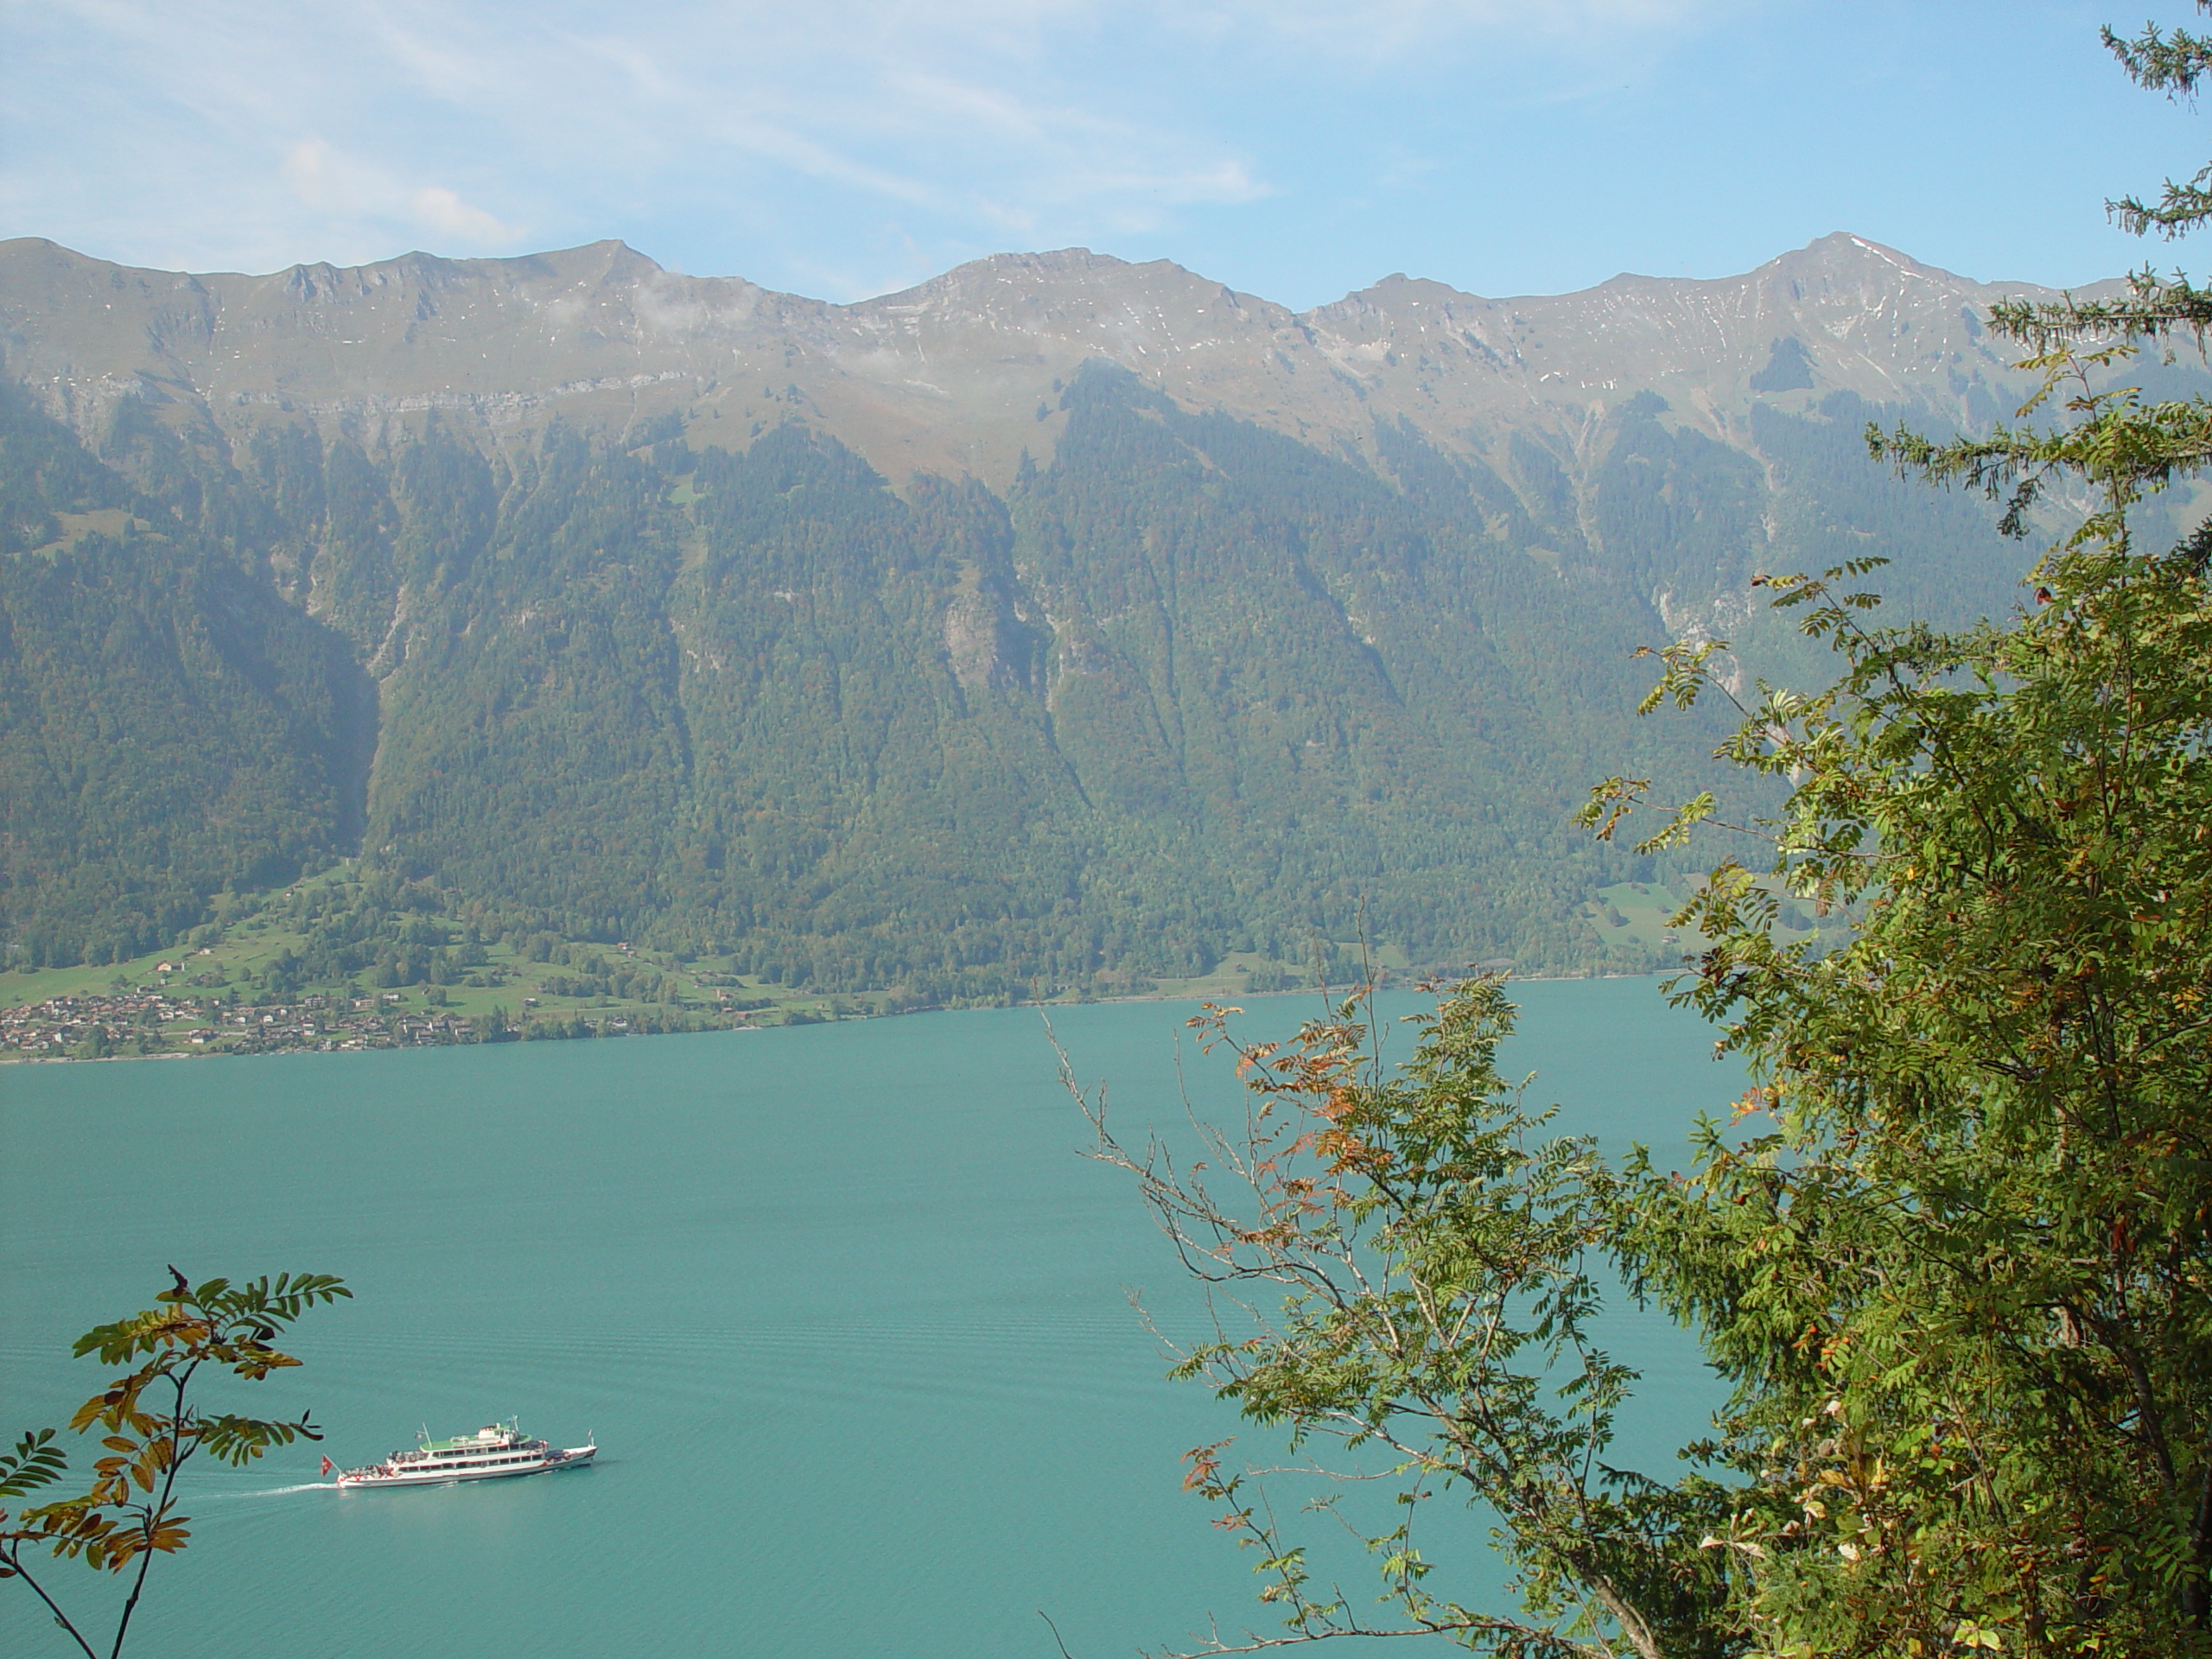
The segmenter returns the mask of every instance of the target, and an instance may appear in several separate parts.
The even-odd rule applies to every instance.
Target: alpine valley
[[[1413,968],[1511,957],[1522,973],[1643,970],[1678,953],[1607,896],[1679,883],[1688,869],[1593,844],[1567,820],[1593,780],[1614,772],[1702,780],[1719,716],[1634,719],[1652,670],[1632,650],[1689,632],[1730,638],[1743,675],[1809,678],[1824,664],[1755,598],[1754,575],[1881,555],[1892,610],[1948,621],[2012,607],[2032,551],[1996,536],[1988,504],[1897,482],[1866,457],[1868,421],[1958,430],[2009,415],[2028,389],[1977,321],[2001,293],[1844,234],[1724,282],[1622,278],[1570,296],[1491,301],[1401,276],[1301,315],[1180,270],[1071,251],[980,260],[899,295],[842,306],[671,272],[617,242],[524,257],[194,276],[118,267],[31,238],[0,249],[0,967],[119,963],[200,937],[248,899],[346,873],[298,923],[297,978],[406,958],[405,912],[467,919],[471,940],[617,942],[779,986],[929,1001],[1121,991],[1236,965],[1254,989],[1369,944]]]

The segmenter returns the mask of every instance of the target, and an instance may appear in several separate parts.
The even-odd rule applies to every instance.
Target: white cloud
[[[1265,38],[1279,57],[1322,58],[1344,70],[1382,71],[1425,54],[1454,55],[1471,44],[1522,50],[1534,49],[1579,58],[1605,54],[1664,35],[1707,26],[1722,13],[1747,10],[1759,0],[1210,0],[1170,13],[1173,25],[1192,35],[1216,39]]]
[[[307,256],[354,259],[386,255],[427,232],[454,254],[511,250],[523,232],[580,240],[688,211],[715,213],[765,236],[843,199],[929,223],[938,249],[1007,235],[1078,241],[1094,229],[1158,227],[1179,212],[1258,202],[1279,189],[1238,107],[1275,86],[1290,103],[1395,61],[1427,63],[1475,40],[1605,55],[1630,34],[1691,26],[1730,0],[674,0],[646,9],[588,0],[365,0],[305,8],[287,0],[0,0],[17,53],[10,110],[0,115],[4,232],[45,234],[132,259],[275,266]]]
[[[329,146],[320,139],[307,139],[293,144],[280,167],[281,176],[301,201],[312,207],[327,208],[334,204],[329,176]]]
[[[413,192],[411,204],[416,218],[429,228],[474,243],[502,244],[514,241],[519,232],[492,214],[465,201],[453,190],[441,187],[426,187]]]
[[[408,185],[397,169],[339,151],[320,137],[292,143],[276,170],[287,188],[302,205],[328,219],[385,226],[408,223],[477,249],[513,245],[520,229],[463,199],[454,189],[441,185]]]

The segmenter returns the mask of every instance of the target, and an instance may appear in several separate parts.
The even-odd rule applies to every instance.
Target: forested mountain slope
[[[1796,645],[1748,603],[1753,574],[1876,552],[1899,560],[1885,586],[1916,609],[1952,616],[2012,604],[2022,552],[1993,536],[1983,505],[1906,489],[1867,464],[1859,434],[1870,416],[1973,423],[2019,395],[1972,317],[1993,293],[1853,238],[1834,237],[1730,283],[1618,280],[1584,296],[1493,302],[1400,278],[1300,317],[1179,270],[1068,253],[985,260],[906,294],[843,308],[664,271],[617,244],[503,262],[402,261],[252,277],[126,271],[35,241],[0,245],[0,343],[11,389],[0,435],[1,930],[13,958],[61,963],[149,949],[197,918],[207,895],[350,854],[492,903],[517,925],[736,957],[747,970],[835,988],[1192,974],[1232,950],[1294,962],[1362,928],[1425,963],[1511,956],[1529,970],[1646,965],[1580,915],[1583,899],[1633,866],[1565,823],[1591,779],[1624,768],[1694,776],[1711,738],[1695,721],[1638,726],[1632,647],[1689,626],[1735,633],[1755,668],[1801,671]]]

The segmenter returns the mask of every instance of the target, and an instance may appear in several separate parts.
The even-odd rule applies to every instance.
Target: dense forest
[[[2021,560],[1977,502],[1907,489],[1867,461],[1860,433],[1885,412],[1840,392],[1801,414],[1759,405],[1740,444],[1710,437],[1649,391],[1625,399],[1575,446],[1533,428],[1502,435],[1478,459],[1442,452],[1408,423],[1377,423],[1373,455],[1325,452],[1228,414],[1195,412],[1097,362],[1060,385],[1058,442],[1005,489],[921,475],[899,491],[835,438],[791,423],[721,448],[671,418],[613,439],[554,424],[500,445],[425,416],[372,442],[304,419],[270,418],[238,440],[126,397],[105,432],[84,440],[13,391],[0,406],[0,946],[16,965],[123,960],[204,923],[218,893],[279,885],[342,856],[469,906],[492,935],[639,943],[823,992],[927,986],[944,997],[1192,976],[1237,951],[1300,965],[1365,938],[1425,966],[1510,957],[1525,973],[1645,969],[1650,948],[1609,942],[1581,911],[1599,887],[1680,874],[1588,841],[1567,820],[1595,777],[1629,770],[1694,777],[1720,728],[1632,721],[1648,673],[1631,652],[1688,627],[1734,634],[1745,671],[1789,677],[1802,644],[1740,601],[1754,573],[1882,554],[1898,603],[1948,620],[2012,607]]]

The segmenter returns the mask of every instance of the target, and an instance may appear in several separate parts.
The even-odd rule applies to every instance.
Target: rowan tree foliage
[[[1930,1653],[1978,1644],[2034,1654],[2207,1651],[2208,1533],[2212,1531],[2212,1176],[2206,1103],[2211,798],[2203,747],[2212,709],[2212,595],[2186,551],[2145,555],[2094,532],[2037,567],[2047,602],[2010,625],[1952,637],[1873,628],[1840,573],[1777,584],[1850,664],[1840,685],[1810,699],[1771,691],[1752,708],[1732,750],[1742,764],[1796,779],[1764,881],[1726,864],[1680,920],[1711,942],[1677,995],[1716,1020],[1758,1079],[1733,1134],[1708,1127],[1686,1178],[1630,1168],[1614,1251],[1641,1289],[1694,1325],[1735,1389],[1721,1439],[1743,1485],[1723,1541],[1748,1560],[1739,1607],[1755,1649],[1779,1653]],[[1775,888],[1864,913],[1845,947],[1824,956],[1774,934]],[[1685,697],[1705,689],[1696,652],[1676,652],[1669,671]],[[1710,810],[1698,801],[1661,835]]]
[[[1999,498],[2010,531],[2050,538],[2012,615],[1955,632],[1883,621],[1868,561],[1758,582],[1840,660],[1835,683],[1813,695],[1758,685],[1720,757],[1789,791],[1777,817],[1725,824],[1713,794],[1679,801],[1640,846],[1656,851],[1728,827],[1762,851],[1722,862],[1675,923],[1702,946],[1672,994],[1713,1020],[1755,1078],[1731,1122],[1705,1123],[1681,1174],[1640,1154],[1616,1172],[1513,1103],[1491,1061],[1508,1014],[1498,987],[1479,981],[1444,998],[1405,1072],[1382,1072],[1357,1020],[1312,1027],[1291,1050],[1242,1052],[1262,1105],[1236,1152],[1251,1202],[1233,1211],[1155,1148],[1131,1153],[1108,1138],[1203,1277],[1282,1283],[1282,1310],[1186,1361],[1255,1419],[1389,1448],[1417,1491],[1451,1490],[1488,1507],[1521,1580],[1528,1615],[1511,1618],[1443,1600],[1402,1530],[1379,1540],[1395,1622],[1495,1653],[2179,1656],[2212,1654],[2212,529],[2165,546],[2138,533],[2143,504],[2212,461],[2212,402],[2146,400],[2127,379],[2149,357],[2202,348],[2212,292],[2145,270],[2119,298],[2000,304],[1989,320],[2045,378],[2015,422],[1952,442],[1870,429],[1870,447],[1903,472]],[[1603,1451],[1634,1376],[1584,1344],[1596,1281],[1584,1260],[1608,1259],[1633,1293],[1694,1328],[1731,1392],[1692,1474],[1664,1486],[1607,1471]],[[1262,1544],[1289,1628],[1247,1647],[1366,1630],[1343,1596],[1313,1593],[1299,1552],[1212,1452],[1196,1471],[1235,1529]],[[2107,42],[2143,86],[2188,98],[2212,68],[2212,38],[2156,29]],[[2180,234],[2212,219],[2212,169],[2112,210],[2139,233]],[[1722,696],[1722,641],[1667,646],[1646,710]],[[1595,791],[1585,819],[1610,840],[1648,803],[1649,780],[1615,777]],[[1848,925],[1815,942],[1776,930],[1785,896]]]
[[[321,1437],[308,1418],[264,1420],[203,1409],[191,1390],[202,1369],[217,1366],[250,1382],[302,1362],[271,1345],[279,1334],[315,1306],[352,1296],[340,1280],[324,1274],[285,1274],[236,1284],[218,1277],[194,1287],[173,1268],[175,1284],[157,1294],[155,1306],[86,1332],[73,1346],[76,1357],[96,1356],[102,1365],[129,1367],[76,1410],[68,1427],[80,1434],[99,1432],[102,1452],[84,1491],[0,1514],[0,1580],[18,1579],[42,1602],[60,1629],[88,1659],[99,1659],[89,1626],[70,1618],[26,1559],[41,1552],[128,1579],[129,1587],[105,1649],[110,1659],[121,1652],[154,1556],[183,1550],[190,1534],[174,1493],[179,1471],[201,1452],[238,1466],[248,1464],[272,1447]],[[16,1503],[64,1479],[68,1460],[51,1428],[23,1433],[11,1451],[0,1452],[0,1503]]]
[[[1700,1550],[1689,1516],[1726,1524],[1723,1489],[1700,1478],[1671,1488],[1610,1464],[1614,1423],[1637,1375],[1594,1343],[1601,1269],[1624,1195],[1588,1139],[1551,1135],[1549,1112],[1529,1112],[1495,1063],[1513,1012],[1494,976],[1458,988],[1421,1019],[1414,1057],[1394,1072],[1376,1061],[1370,996],[1358,995],[1284,1045],[1240,1042],[1222,1007],[1191,1022],[1233,1051],[1254,1101],[1246,1122],[1227,1128],[1197,1121],[1207,1155],[1185,1170],[1160,1141],[1124,1147],[1109,1130],[1102,1102],[1087,1103],[1103,1160],[1129,1171],[1192,1273],[1221,1292],[1217,1338],[1184,1352],[1175,1375],[1204,1379],[1257,1422],[1286,1426],[1295,1447],[1330,1440],[1398,1485],[1396,1523],[1361,1535],[1382,1571],[1383,1613],[1313,1575],[1306,1546],[1288,1535],[1260,1487],[1226,1459],[1225,1443],[1192,1451],[1186,1485],[1222,1507],[1217,1524],[1257,1552],[1262,1599],[1282,1611],[1284,1635],[1214,1636],[1205,1652],[1243,1652],[1336,1636],[1430,1635],[1516,1659],[1722,1655],[1728,1557]],[[1420,1503],[1446,1492],[1489,1508],[1498,1547],[1518,1573],[1524,1608],[1512,1614],[1446,1588],[1414,1536]]]

